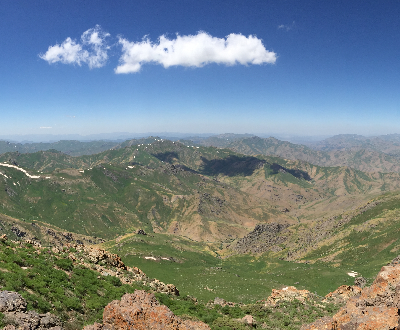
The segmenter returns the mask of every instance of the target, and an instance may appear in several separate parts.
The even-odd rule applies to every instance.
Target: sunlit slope
[[[330,224],[321,222],[310,227],[310,233],[312,236],[312,246],[303,250],[299,250],[298,257],[304,260],[308,260],[314,263],[323,263],[337,266],[350,268],[367,277],[372,276],[380,269],[381,265],[388,262],[399,254],[400,248],[400,195],[397,193],[389,193],[369,201],[355,210],[344,214],[333,221]],[[317,230],[321,232],[317,235]]]
[[[243,238],[224,244],[219,253],[225,256],[245,254],[258,256],[258,258],[278,258],[293,263],[305,263],[313,266],[317,269],[324,267],[341,270],[346,273],[353,271],[367,278],[372,278],[381,267],[399,254],[400,248],[400,192],[393,192],[384,194],[360,204],[356,207],[347,211],[339,210],[336,216],[314,218],[312,221],[306,221],[283,228],[272,235],[269,230],[261,230],[255,231]],[[326,279],[331,279],[328,273]]]
[[[41,179],[32,179],[16,169],[1,167],[0,192],[4,214],[27,220],[37,219],[70,231],[82,234],[111,238],[141,227],[150,232],[168,233],[186,236],[199,241],[213,241],[230,237],[242,237],[259,223],[276,222],[290,224],[318,219],[347,209],[383,192],[398,189],[400,184],[399,174],[366,173],[343,167],[322,167],[299,161],[288,161],[281,158],[261,156],[257,157],[238,154],[228,149],[219,149],[212,147],[197,147],[155,138],[151,143],[133,145],[118,149],[108,150],[95,155],[72,157],[52,151],[29,154],[5,154],[2,160],[28,170]]]
[[[128,148],[110,151],[89,158],[97,165],[87,169],[58,169],[49,173],[40,173],[41,179],[31,179],[16,169],[1,167],[2,177],[0,182],[4,213],[25,220],[39,219],[70,231],[107,238],[119,235],[132,229],[142,227],[147,230],[185,235],[200,240],[212,240],[229,235],[239,236],[244,234],[259,222],[266,222],[278,212],[271,206],[246,193],[193,170],[183,165],[169,164],[150,154],[144,150]],[[195,162],[201,157],[194,152],[186,154],[184,148],[183,155],[186,165]],[[204,167],[208,171],[226,171],[229,166],[225,161],[222,166],[213,164],[210,168]],[[88,157],[77,158],[77,162],[87,162]],[[238,170],[248,170],[242,163]],[[255,203],[259,207],[256,213],[252,207]],[[204,159],[212,156],[205,152]],[[247,161],[238,159],[234,164]],[[284,215],[278,214],[280,218],[285,219]]]

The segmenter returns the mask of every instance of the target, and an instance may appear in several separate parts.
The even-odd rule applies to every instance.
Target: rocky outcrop
[[[107,305],[103,313],[103,324],[94,323],[94,325],[86,326],[83,330],[127,330],[131,329],[140,330],[160,329],[171,330],[210,330],[209,326],[203,322],[183,320],[173,314],[168,307],[161,305],[157,300],[154,295],[141,290],[137,290],[132,294],[125,294],[120,301],[116,300]]]
[[[300,301],[304,303],[306,299],[310,298],[312,294],[307,290],[299,290],[297,289],[293,286],[287,286],[289,287],[285,287],[280,290],[276,289],[273,289],[271,294],[267,299],[265,302],[266,307],[267,306],[275,306],[278,302],[285,301],[292,301],[295,299]]]
[[[15,292],[5,291],[0,291],[0,312],[4,314],[3,322],[7,325],[3,329],[10,330],[24,329],[31,330],[42,330],[46,329],[57,330],[63,330],[60,320],[54,315],[49,313],[43,314],[39,314],[34,311],[26,311],[27,304],[24,298],[19,294]]]
[[[326,318],[302,327],[302,330],[320,330],[324,329],[329,330],[400,330],[400,266],[398,257],[388,266],[384,266],[378,274],[372,285],[361,290],[359,287],[360,292],[354,296],[349,298],[345,306],[340,309],[332,318]]]
[[[280,249],[277,245],[278,245],[286,241],[288,239],[281,233],[290,225],[283,223],[271,223],[267,224],[259,224],[255,227],[253,231],[238,241],[233,247],[234,250],[239,253],[246,253],[250,252],[255,253],[261,253],[269,250],[273,250]]]
[[[237,305],[236,303],[227,301],[222,298],[217,297],[213,300],[215,301],[209,301],[207,305],[207,306],[212,307],[216,305],[220,305],[221,307],[230,306],[228,307],[233,307]]]
[[[83,257],[77,258],[76,254],[72,252],[69,254],[69,258],[73,261],[86,267],[99,272],[102,276],[114,276],[119,278],[123,284],[132,284],[136,282],[140,282],[144,285],[148,286],[157,292],[171,294],[179,297],[179,291],[174,284],[166,284],[156,279],[151,279],[142,271],[136,267],[130,267],[126,266],[118,255],[96,247],[82,245],[80,244],[67,244],[66,248],[73,248],[84,255]],[[61,252],[57,247],[53,247],[53,252]]]
[[[354,286],[342,285],[337,289],[333,292],[330,293],[326,295],[324,300],[322,301],[325,302],[331,302],[337,304],[341,304],[346,302],[352,297],[356,296],[360,294],[362,289],[358,286]]]

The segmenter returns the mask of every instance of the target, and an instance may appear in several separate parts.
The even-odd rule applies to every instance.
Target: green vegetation
[[[15,291],[21,294],[27,301],[29,310],[35,310],[40,313],[50,312],[60,317],[65,324],[65,328],[82,328],[84,324],[88,324],[97,321],[101,321],[104,307],[112,300],[119,299],[124,294],[144,287],[140,285],[122,285],[118,278],[111,276],[101,276],[96,272],[81,266],[74,266],[71,260],[66,258],[69,251],[59,254],[54,253],[50,250],[45,249],[39,250],[29,245],[17,245],[9,241],[0,241],[0,284],[3,290]]]
[[[18,165],[33,175],[40,175],[41,179],[33,179],[14,168],[0,167],[0,211],[1,231],[14,239],[36,238],[49,247],[56,230],[68,241],[68,233],[98,237],[85,241],[100,242],[99,238],[108,240],[103,246],[109,251],[119,254],[126,265],[140,268],[150,277],[176,285],[184,298],[175,298],[159,294],[158,298],[180,316],[206,321],[215,329],[246,329],[237,319],[251,313],[264,328],[299,328],[300,324],[334,311],[331,307],[322,308],[315,304],[283,303],[275,307],[268,307],[256,302],[267,298],[273,289],[289,285],[308,290],[322,296],[344,284],[352,285],[354,279],[346,274],[353,270],[370,279],[376,274],[380,267],[395,257],[400,252],[400,195],[394,191],[400,186],[400,176],[396,174],[372,174],[344,167],[323,167],[300,161],[293,161],[273,156],[245,156],[232,150],[198,146],[150,138],[146,140],[133,140],[101,153],[72,157],[53,149],[29,154],[14,152],[0,155],[0,161]],[[57,255],[49,249],[40,251],[28,245],[21,249],[15,244],[2,242],[0,248],[0,284],[4,289],[18,291],[27,299],[29,308],[42,312],[51,311],[66,320],[77,322],[72,328],[99,320],[103,308],[111,300],[140,287],[123,285],[118,278],[100,275],[93,271],[77,265],[68,258],[69,250]],[[244,237],[256,224],[269,222],[288,224],[282,240],[259,253],[239,255],[233,248],[238,237]],[[251,138],[239,142],[249,155],[271,143],[270,150],[286,146],[273,140],[263,141]],[[207,302],[218,297],[238,304],[234,307],[209,306]],[[362,165],[368,154],[356,152],[353,161]],[[143,229],[148,235],[136,235],[137,229]],[[296,147],[298,152],[312,152],[300,147]],[[186,296],[197,297],[198,304]]]
[[[232,330],[230,329],[243,330],[250,329],[255,327],[265,329],[300,329],[301,325],[306,323],[310,323],[321,317],[331,315],[337,311],[339,307],[331,304],[322,304],[320,297],[313,300],[309,300],[304,303],[297,300],[280,302],[275,306],[266,306],[263,302],[247,305],[226,306],[214,305],[207,305],[207,307],[203,304],[194,302],[191,297],[173,298],[158,293],[157,297],[161,303],[170,308],[176,315],[194,320],[199,320],[208,323],[213,330]],[[239,320],[246,315],[252,315],[256,322],[254,327],[244,324]]]
[[[312,264],[289,262],[282,260],[268,252],[262,255],[237,255],[222,259],[218,257],[218,247],[214,246],[215,250],[211,252],[208,245],[181,238],[159,234],[144,235],[132,235],[123,239],[116,244],[112,241],[104,244],[105,249],[120,255],[126,265],[139,267],[150,277],[154,277],[166,283],[172,283],[176,285],[183,296],[192,295],[204,303],[217,297],[239,303],[249,303],[266,298],[270,295],[272,290],[283,286],[292,285],[300,289],[306,289],[322,296],[334,290],[339,286],[344,284],[353,285],[354,279],[347,275],[347,266],[337,267],[327,264]],[[145,257],[153,257],[158,260],[145,259]]]

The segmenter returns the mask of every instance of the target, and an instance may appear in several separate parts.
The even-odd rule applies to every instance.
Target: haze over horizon
[[[330,2],[308,1],[233,1],[225,2],[203,1],[118,1],[112,4],[90,0],[84,2],[55,0],[21,1],[4,0],[0,14],[2,44],[0,78],[2,86],[0,136],[33,135],[88,135],[119,132],[142,134],[148,132],[240,133],[303,136],[326,136],[340,134],[380,135],[400,132],[398,125],[400,101],[398,82],[400,43],[399,25],[400,3],[396,1],[376,2],[341,1]]]

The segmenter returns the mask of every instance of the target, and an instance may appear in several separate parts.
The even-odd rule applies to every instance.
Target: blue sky
[[[170,0],[166,1],[120,1],[2,0],[0,14],[0,88],[0,135],[29,134],[89,134],[119,132],[237,133],[311,135],[330,135],[344,133],[371,135],[399,133],[400,105],[400,1],[235,1]],[[69,64],[54,52],[68,40],[81,49]],[[100,49],[82,41],[82,35],[91,36],[97,31],[101,41]],[[159,44],[162,36],[174,47],[174,52]],[[123,40],[130,50],[139,47],[134,56],[123,48]],[[96,62],[89,62],[96,55],[106,55]]]

